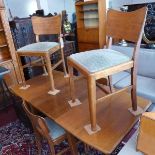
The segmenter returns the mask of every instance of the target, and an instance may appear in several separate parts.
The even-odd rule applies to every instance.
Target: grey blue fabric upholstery
[[[120,52],[109,49],[97,49],[99,50],[95,50],[83,52],[74,54],[69,57],[74,60],[77,63],[83,67],[91,73],[92,73],[106,69],[123,63],[127,62],[131,60],[129,57],[124,54],[120,53]]]
[[[37,42],[39,43],[35,43],[27,45],[17,50],[19,51],[16,52],[23,52],[24,51],[29,52],[34,51],[41,52],[45,51],[43,52],[47,52],[54,47],[60,45],[56,42]]]
[[[151,49],[147,49],[141,48],[139,52],[138,68],[137,83],[137,95],[148,99],[152,101],[152,103],[155,103],[155,65],[155,50]],[[118,88],[119,89],[129,85],[131,81],[131,78],[129,73],[128,72],[128,76],[126,72],[122,73],[119,73],[112,76],[114,87]],[[132,47],[131,47],[111,46],[113,47],[111,48],[120,52],[125,53],[130,57],[132,57],[133,51],[132,53],[133,49]]]
[[[154,104],[155,102],[155,79],[150,78],[142,76],[139,76],[138,74],[137,79],[137,95],[145,98],[151,100]],[[115,87],[119,89],[123,88],[130,85],[131,83],[130,84],[131,80],[131,76],[128,76],[124,78],[114,84]]]
[[[120,72],[116,74],[112,75],[112,84],[115,84],[123,79],[128,76],[130,76],[130,73],[126,72],[127,71],[124,71]]]
[[[65,134],[65,130],[52,120],[47,117],[46,116],[45,120],[48,127],[50,131],[50,135],[52,139],[55,139]]]
[[[147,49],[141,48],[139,52],[138,65],[138,75],[141,75],[146,77],[155,78],[155,51],[154,49]],[[112,46],[112,49],[116,50],[124,54],[126,54],[130,57],[132,57],[133,53],[133,48],[131,47],[126,47],[116,46]]]

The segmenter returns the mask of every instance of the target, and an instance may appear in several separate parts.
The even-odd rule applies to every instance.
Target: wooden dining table
[[[135,116],[131,114],[127,109],[132,106],[130,97],[131,98],[127,92],[120,93],[112,97],[108,98],[103,102],[97,104],[97,124],[101,127],[100,131],[94,134],[90,135],[85,131],[84,126],[90,123],[90,119],[88,99],[87,90],[87,83],[84,78],[76,81],[75,83],[76,91],[76,95],[82,104],[75,107],[70,107],[67,101],[71,100],[70,94],[69,79],[64,77],[63,73],[58,71],[54,71],[54,78],[56,87],[61,92],[54,96],[48,94],[48,90],[50,89],[49,79],[48,76],[38,76],[31,79],[26,82],[31,86],[26,90],[20,90],[21,85],[16,85],[11,88],[14,93],[20,97],[25,101],[28,102],[31,107],[38,110],[48,117],[53,120],[61,126],[72,135],[88,145],[106,154],[111,154],[117,146],[127,134],[133,127],[138,120],[140,116]],[[151,104],[151,102],[138,96],[138,104],[145,112]],[[97,88],[97,98],[98,98],[106,94],[99,88]]]

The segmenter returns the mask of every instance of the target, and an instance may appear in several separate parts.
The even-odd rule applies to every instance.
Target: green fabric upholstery
[[[50,135],[52,139],[56,139],[61,136],[65,134],[65,130],[52,120],[47,117],[46,116],[45,121],[50,131]]]
[[[24,51],[29,52],[34,51],[41,52],[45,51],[43,52],[47,52],[52,48],[58,45],[60,45],[56,42],[37,42],[39,43],[35,43],[27,45],[17,50],[19,51],[16,52],[23,52]]]
[[[124,54],[120,53],[120,52],[109,49],[97,49],[99,50],[95,50],[83,52],[74,54],[70,56],[70,58],[83,67],[91,73],[97,72],[114,66],[127,62],[131,60],[132,59]]]

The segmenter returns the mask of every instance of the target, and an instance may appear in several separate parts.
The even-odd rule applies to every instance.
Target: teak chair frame
[[[69,101],[73,103],[77,102],[76,96],[75,95],[75,91],[74,80],[76,79],[73,74],[73,68],[77,69],[87,80],[88,90],[88,95],[89,107],[90,115],[91,129],[89,129],[93,132],[97,132],[98,128],[96,121],[96,104],[105,100],[105,98],[106,98],[126,90],[130,87],[131,89],[132,113],[133,112],[136,116],[137,108],[136,83],[137,83],[136,77],[137,73],[137,67],[138,55],[140,47],[142,37],[145,23],[147,11],[147,7],[145,7],[138,10],[131,12],[122,12],[113,10],[109,10],[107,14],[107,22],[106,29],[107,41],[106,48],[110,48],[112,44],[112,38],[123,39],[134,42],[136,45],[133,52],[133,56],[131,61],[112,67],[104,70],[93,73],[91,73],[82,66],[75,61],[69,57],[68,60],[68,66],[70,81],[71,101]],[[111,81],[109,82],[111,93],[103,97],[96,100],[96,81],[102,78],[105,78],[110,79],[110,75],[129,69],[131,69],[131,85],[120,90],[116,91],[113,90]]]
[[[57,154],[58,155],[60,155],[66,152],[70,149],[73,155],[76,155],[76,151],[78,150],[75,151],[76,144],[72,144],[72,135],[70,135],[67,131],[61,136],[55,139],[52,139],[50,135],[50,131],[48,127],[45,122],[45,119],[43,117],[36,115],[31,112],[30,108],[26,102],[24,100],[22,104],[22,105],[27,115],[31,122],[34,132],[36,140],[36,142],[38,149],[38,154],[41,155],[41,141],[43,137],[46,139],[49,145],[50,149],[51,155],[56,155],[56,154],[54,147],[56,145],[60,144],[62,141],[67,140],[68,140],[69,146],[58,153]]]
[[[64,49],[64,44],[61,32],[61,27],[62,21],[60,13],[59,15],[50,17],[40,17],[34,16],[31,18],[32,22],[33,29],[34,33],[36,36],[36,42],[39,42],[39,36],[42,35],[46,35],[57,34],[58,36],[59,41],[59,45],[55,46],[48,51],[49,52],[41,51],[22,51],[18,52],[17,50],[17,55],[20,68],[21,75],[22,79],[23,87],[20,88],[22,89],[26,89],[30,86],[28,85],[26,85],[26,83],[23,71],[24,68],[34,66],[43,66],[44,71],[44,75],[47,75],[47,71],[49,76],[50,82],[51,91],[48,93],[54,95],[58,93],[59,91],[55,89],[55,87],[52,70],[53,70],[59,66],[61,64],[63,64],[63,66],[65,77],[67,77],[67,72],[64,58],[64,54],[63,47]],[[58,51],[59,50],[61,50],[61,60],[59,61],[52,67],[50,57],[50,55]],[[27,56],[31,57],[32,56],[41,57],[41,59],[37,60],[34,61],[23,66],[20,57],[23,56]],[[36,64],[41,61],[42,63],[40,64]],[[47,66],[47,70],[46,72],[46,68]]]

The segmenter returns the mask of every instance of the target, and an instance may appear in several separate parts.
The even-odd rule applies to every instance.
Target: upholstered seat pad
[[[131,60],[132,59],[124,54],[120,53],[120,52],[109,49],[96,49],[98,50],[94,50],[78,53],[74,54],[70,56],[70,58],[83,67],[91,73],[92,73],[106,69],[123,63],[127,62]]]
[[[50,131],[50,135],[52,139],[55,139],[65,134],[65,130],[52,120],[47,117],[46,116],[45,120],[48,127]]]
[[[34,51],[41,52],[45,51],[43,52],[47,52],[51,49],[60,44],[56,42],[37,42],[39,43],[35,43],[27,45],[19,49],[18,48],[18,52],[24,52],[22,51],[29,52],[33,52]]]

